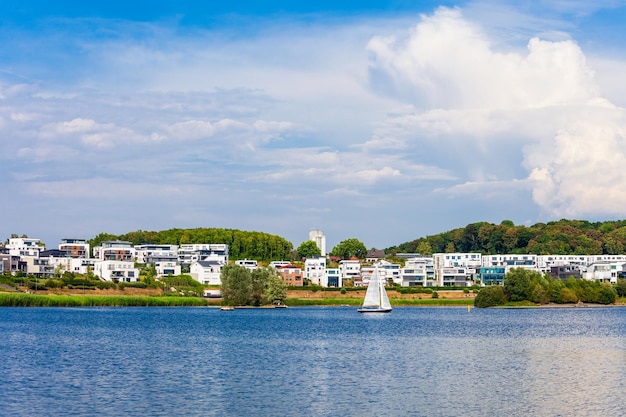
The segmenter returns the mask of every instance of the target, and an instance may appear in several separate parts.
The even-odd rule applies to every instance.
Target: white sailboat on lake
[[[362,307],[358,309],[358,312],[363,313],[386,313],[391,312],[392,308],[386,292],[384,280],[380,279],[377,266],[375,268],[373,274],[369,282]]]

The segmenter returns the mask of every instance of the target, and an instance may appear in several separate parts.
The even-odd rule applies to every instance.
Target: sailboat
[[[358,313],[386,313],[391,312],[392,308],[384,286],[384,280],[381,280],[378,274],[378,268],[375,267],[374,272],[369,282],[362,307],[358,309]]]

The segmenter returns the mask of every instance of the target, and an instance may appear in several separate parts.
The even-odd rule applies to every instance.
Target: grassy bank
[[[27,307],[77,307],[100,306],[207,306],[208,304],[206,300],[196,297],[165,297],[143,296],[99,296],[77,295],[46,295],[24,294],[7,293],[5,294],[0,294],[0,306]]]
[[[102,306],[219,306],[222,299],[206,299],[198,297],[185,297],[142,295],[92,295],[74,294],[70,295],[46,294],[0,293],[0,306],[25,307],[79,307]],[[303,298],[291,297],[286,300],[285,304],[289,306],[339,306],[343,305],[358,306],[362,305],[362,298],[347,297]],[[459,299],[446,299],[391,298],[392,306],[458,306],[473,305],[473,298]]]

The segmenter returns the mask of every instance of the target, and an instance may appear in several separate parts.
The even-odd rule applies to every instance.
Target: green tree
[[[606,284],[601,286],[600,290],[598,292],[598,297],[597,302],[600,304],[611,304],[615,303],[616,299],[616,290],[610,285]]]
[[[263,295],[264,299],[267,304],[283,304],[287,296],[287,287],[284,283],[281,277],[277,276],[274,272],[267,277],[266,287]]]
[[[422,255],[431,255],[433,254],[433,250],[430,243],[426,240],[421,240],[417,247],[417,253],[421,254]]]
[[[505,304],[506,300],[503,287],[499,286],[492,286],[488,287],[485,287],[480,290],[476,296],[474,302],[474,306],[481,308],[491,307]]]
[[[522,268],[513,268],[506,275],[504,279],[504,291],[509,301],[521,301],[530,299],[531,279],[540,273],[533,271],[529,271]]]
[[[615,287],[617,295],[620,297],[626,297],[626,279],[618,279],[617,283]]]
[[[317,257],[321,255],[320,249],[314,241],[305,241],[300,244],[297,249],[298,258],[303,259]]]
[[[232,264],[224,266],[221,273],[221,286],[222,304],[227,305],[247,305],[252,301],[253,288],[252,277],[249,270],[242,266]]]
[[[341,242],[334,247],[330,253],[333,256],[337,256],[343,259],[348,259],[352,257],[356,257],[360,259],[364,259],[367,253],[366,246],[362,242],[355,238],[350,238]]]

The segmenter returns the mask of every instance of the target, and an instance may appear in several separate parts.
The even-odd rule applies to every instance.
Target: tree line
[[[626,220],[598,222],[562,219],[558,221],[543,223],[537,223],[531,226],[515,225],[511,220],[504,220],[498,225],[486,222],[471,223],[464,227],[433,235],[420,238],[386,249],[385,253],[392,254],[405,252],[429,255],[433,253],[474,252],[485,254],[500,254],[505,253],[518,254],[531,253],[540,255],[551,254],[571,255],[626,254]]]
[[[546,304],[550,303],[563,304],[587,303],[602,304],[613,304],[618,296],[626,297],[626,280],[620,279],[616,285],[581,279],[577,280],[572,277],[565,280],[551,278],[549,274],[542,274],[536,271],[527,270],[522,268],[513,268],[506,275],[503,282],[503,286],[493,286],[481,288],[475,299],[475,307],[489,307],[503,305],[509,302],[529,302],[537,304]]]
[[[293,247],[292,243],[279,236],[261,232],[251,231],[243,231],[235,229],[211,228],[177,229],[178,228],[161,231],[148,231],[140,230],[119,235],[115,235],[107,233],[101,233],[92,239],[88,241],[92,248],[101,245],[103,241],[115,240],[129,241],[132,245],[149,244],[168,244],[173,245],[194,244],[227,244],[229,248],[229,257],[236,259],[251,259],[258,260],[281,259],[291,259],[293,252]]]

